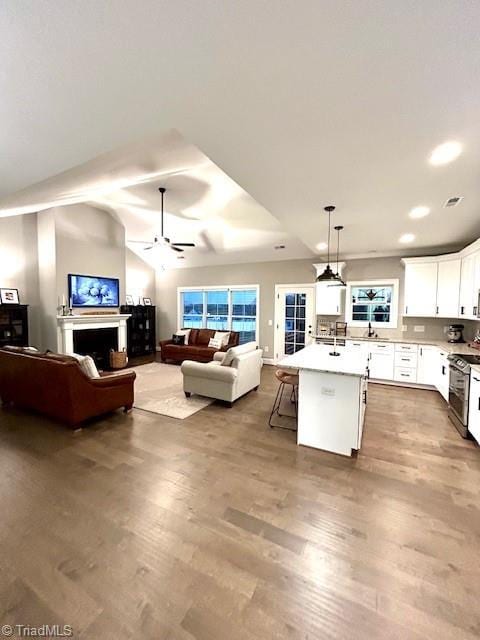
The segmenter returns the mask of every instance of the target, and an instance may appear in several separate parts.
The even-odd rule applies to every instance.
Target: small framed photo
[[[0,302],[3,304],[19,304],[19,296],[18,289],[0,288]]]
[[[152,306],[152,302],[150,298],[145,298],[144,296],[143,300],[143,304],[146,306]]]
[[[134,299],[132,295],[127,294],[126,297],[126,304],[129,305],[134,305]]]

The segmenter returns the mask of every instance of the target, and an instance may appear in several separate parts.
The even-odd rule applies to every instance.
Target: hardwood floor
[[[364,444],[357,458],[348,459],[296,446],[294,433],[268,429],[267,422],[276,387],[272,367],[264,367],[261,388],[238,401],[231,410],[215,404],[182,421],[137,411],[126,417],[119,412],[74,434],[58,424],[11,409],[0,411],[0,624],[70,624],[76,638],[92,640],[169,640],[366,639],[472,639],[480,637],[480,450],[473,442],[462,440],[447,419],[444,402],[436,392],[370,385]]]

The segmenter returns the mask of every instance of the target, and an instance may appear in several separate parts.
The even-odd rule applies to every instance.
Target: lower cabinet
[[[437,380],[435,384],[438,390],[447,402],[448,401],[449,393],[449,363],[447,357],[449,353],[437,350]]]
[[[439,356],[439,349],[433,346],[428,345],[424,346],[423,345],[418,347],[417,374],[417,383],[432,386],[437,386],[438,378],[438,368],[439,364],[438,360]]]
[[[373,343],[368,345],[370,348],[370,359],[369,364],[370,378],[380,380],[394,380],[394,345],[385,343]]]
[[[468,426],[468,430],[478,443],[480,444],[480,373],[472,369],[470,379],[469,413]]]

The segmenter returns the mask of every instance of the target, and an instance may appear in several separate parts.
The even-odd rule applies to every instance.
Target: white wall
[[[20,303],[29,305],[29,331],[31,344],[40,344],[40,322],[38,272],[36,213],[28,215],[0,218],[0,287],[19,289]]]
[[[126,294],[133,295],[136,304],[138,299],[143,300],[144,297],[150,298],[154,305],[156,299],[155,276],[155,270],[128,248],[126,250]]]

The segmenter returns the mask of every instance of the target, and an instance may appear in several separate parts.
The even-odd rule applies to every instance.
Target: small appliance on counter
[[[465,325],[459,324],[450,324],[447,330],[448,343],[464,343],[465,341],[462,333]]]

